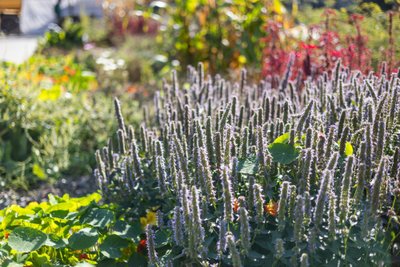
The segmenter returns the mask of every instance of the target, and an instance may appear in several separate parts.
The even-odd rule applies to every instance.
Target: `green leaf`
[[[47,235],[40,231],[29,227],[16,227],[12,232],[9,237],[8,242],[9,246],[13,249],[19,252],[30,252],[38,249],[44,245],[47,239]]]
[[[350,142],[346,142],[345,147],[345,152],[344,152],[347,157],[353,155],[353,148]]]
[[[35,163],[32,168],[32,173],[38,177],[39,178],[43,180],[47,178],[45,171],[36,163]]]
[[[98,232],[95,229],[91,228],[84,228],[77,232],[72,235],[69,239],[69,247],[73,249],[74,250],[81,250],[92,247],[94,245],[95,245],[98,240],[99,236]]]
[[[47,241],[46,241],[45,245],[51,247],[58,249],[58,248],[62,248],[66,246],[66,241],[60,237],[55,234],[50,234],[48,237]]]
[[[281,135],[274,140],[273,143],[282,143],[287,144],[289,141],[290,134],[289,133],[285,133]]]
[[[39,254],[35,251],[30,254],[31,260],[35,267],[36,266],[43,266],[51,262],[50,256],[45,253],[43,254]]]
[[[109,235],[100,246],[101,253],[106,257],[116,259],[121,257],[122,255],[121,249],[125,248],[129,245],[129,241],[117,235]]]
[[[118,220],[114,225],[112,234],[114,234],[127,239],[132,239],[135,241],[133,242],[138,242],[140,239],[140,235],[143,231],[140,222],[136,222],[131,225],[124,221]]]
[[[146,267],[148,266],[148,264],[145,256],[139,253],[134,253],[129,260],[128,263],[129,266]]]
[[[254,175],[257,171],[258,169],[258,165],[257,158],[254,156],[241,160],[240,160],[238,164],[238,172],[242,174]]]
[[[170,234],[169,232],[165,230],[160,230],[162,231],[157,231],[155,234],[155,240],[156,248],[160,248],[165,246],[169,244],[169,238]]]
[[[268,149],[271,155],[274,162],[277,162],[283,164],[289,164],[296,160],[299,154],[298,150],[293,146],[289,144],[278,143],[274,143],[270,145],[269,145]]]
[[[111,210],[98,208],[91,208],[86,214],[82,216],[80,221],[84,224],[88,224],[95,227],[104,228],[108,225],[114,221],[114,214]]]

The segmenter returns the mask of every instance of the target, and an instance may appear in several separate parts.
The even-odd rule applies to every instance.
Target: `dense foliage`
[[[133,224],[118,218],[116,211],[111,206],[98,204],[101,198],[99,194],[95,193],[85,197],[77,198],[71,198],[67,195],[60,197],[49,195],[49,201],[40,203],[32,202],[26,208],[14,205],[0,211],[0,266],[46,267],[53,266],[115,266],[116,261],[125,261],[129,264],[135,263],[135,266],[144,266],[145,262],[144,252],[145,244],[141,239],[142,226],[139,222]],[[133,266],[124,264],[119,266]]]
[[[218,76],[206,78],[201,63],[198,69],[189,68],[187,80],[180,85],[174,72],[170,84],[166,83],[156,95],[154,103],[148,110],[154,110],[154,116],[148,116],[139,131],[125,124],[119,101],[115,100],[118,125],[117,143],[110,143],[96,154],[98,167],[95,173],[106,200],[128,207],[125,216],[143,217],[147,210],[158,210],[158,225],[146,227],[149,266],[158,266],[190,264],[200,265],[219,264],[223,266],[297,266],[314,266],[318,264],[370,266],[389,264],[399,242],[398,205],[400,124],[398,95],[399,91],[399,75],[384,72],[379,76],[351,72],[338,63],[330,76],[326,73],[317,80],[296,84],[289,81],[290,65],[278,88],[271,87],[272,79],[267,79],[256,85],[246,82],[246,71],[242,71],[240,82],[227,81]],[[159,244],[153,235],[167,235],[168,244]]]

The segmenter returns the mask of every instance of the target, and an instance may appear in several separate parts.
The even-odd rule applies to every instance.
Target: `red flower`
[[[7,239],[8,239],[9,235],[11,234],[7,232],[4,233],[4,238]]]
[[[81,255],[80,253],[79,259],[81,260],[85,259],[89,259],[88,255],[86,253],[82,253]]]
[[[146,250],[147,246],[147,242],[146,239],[141,239],[139,243],[136,250],[137,253],[142,253]]]
[[[342,56],[342,53],[340,51],[336,50],[332,50],[330,51],[329,51],[331,56],[334,57],[338,58]]]

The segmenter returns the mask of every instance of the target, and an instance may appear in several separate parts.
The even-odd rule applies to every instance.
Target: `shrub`
[[[26,208],[14,205],[0,211],[0,217],[3,221],[0,225],[0,266],[28,266],[32,267],[63,266],[109,266],[117,260],[133,262],[137,264],[145,260],[143,252],[137,253],[140,249],[140,240],[141,224],[129,225],[126,221],[119,219],[112,206],[98,204],[101,198],[98,192],[84,197],[71,198],[67,195],[60,197],[49,195],[49,201],[40,203],[32,202]]]
[[[120,203],[128,208],[125,214],[135,217],[144,216],[147,210],[158,209],[157,226],[146,227],[149,266],[158,266],[193,264],[197,265],[218,264],[225,266],[265,266],[335,264],[372,265],[389,264],[392,245],[398,241],[399,228],[398,219],[399,206],[396,200],[399,193],[399,144],[400,124],[398,95],[399,91],[399,74],[384,73],[381,77],[361,75],[337,64],[331,77],[326,74],[314,82],[307,81],[302,91],[288,80],[289,73],[279,81],[280,89],[272,89],[270,79],[254,86],[246,81],[246,71],[242,71],[239,83],[223,80],[221,76],[205,77],[201,63],[198,69],[188,67],[188,79],[180,85],[174,71],[171,83],[166,83],[156,95],[153,106],[147,108],[155,113],[145,121],[139,131],[124,123],[119,100],[115,100],[118,125],[118,143],[112,143],[95,153],[98,166],[95,172],[105,200]],[[167,236],[168,243],[158,243],[153,234]]]

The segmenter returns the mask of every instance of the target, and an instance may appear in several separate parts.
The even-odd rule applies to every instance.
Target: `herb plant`
[[[290,79],[290,65],[277,88],[271,87],[271,78],[254,85],[247,82],[245,69],[238,82],[227,81],[220,76],[205,76],[202,64],[196,69],[189,66],[187,80],[180,85],[174,71],[171,83],[166,83],[156,96],[139,131],[124,123],[119,100],[114,100],[119,128],[116,134],[118,142],[113,142],[96,153],[98,168],[94,171],[106,201],[118,202],[129,208],[126,216],[141,217],[149,210],[157,210],[157,226],[148,225],[146,231],[149,266],[177,266],[186,264],[228,266],[314,266],[318,264],[370,266],[390,263],[393,245],[399,242],[398,206],[399,184],[399,151],[400,117],[398,96],[399,92],[399,75],[384,72],[379,76],[351,72],[339,62],[329,75],[325,74],[315,81],[307,81],[299,88]],[[158,243],[154,236],[167,236],[168,243]]]

